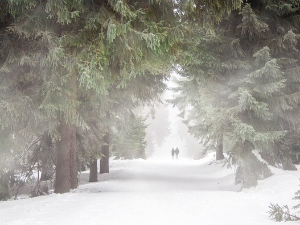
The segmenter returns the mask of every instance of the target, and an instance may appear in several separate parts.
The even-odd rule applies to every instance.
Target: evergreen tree
[[[111,87],[119,88],[126,87],[131,80],[140,77],[150,76],[155,82],[156,78],[165,75],[161,73],[166,71],[165,63],[169,63],[173,45],[180,39],[181,33],[175,25],[171,27],[160,19],[169,16],[169,22],[174,16],[171,2],[148,1],[144,2],[134,1],[72,1],[62,2],[29,0],[31,1],[7,1],[10,14],[15,18],[9,28],[10,34],[8,46],[9,52],[6,56],[1,69],[3,100],[7,105],[1,107],[5,120],[1,122],[3,129],[10,128],[9,134],[23,132],[24,135],[41,134],[46,130],[50,131],[57,140],[57,158],[55,192],[60,193],[66,192],[77,186],[77,164],[76,147],[78,130],[91,129],[85,118],[87,113],[84,107],[86,101],[98,100],[98,96],[106,98],[110,92]],[[101,110],[105,116],[107,109],[101,104]],[[12,93],[16,97],[12,103],[11,99]],[[101,120],[101,116],[95,118]],[[94,110],[100,109],[96,106]],[[93,99],[94,94],[97,98]]]
[[[118,130],[113,137],[112,144],[113,148],[111,153],[118,158],[130,159],[139,158],[145,159],[145,150],[146,146],[145,137],[145,129],[146,127],[144,123],[144,119],[139,116],[132,115],[132,117],[123,124],[116,127]]]
[[[251,2],[251,5],[246,3],[241,11],[233,11],[229,17],[224,17],[214,29],[215,34],[209,35],[200,31],[187,40],[186,45],[191,46],[184,52],[184,59],[181,63],[178,71],[184,79],[179,81],[178,96],[173,102],[179,105],[184,112],[189,104],[193,107],[184,116],[192,134],[201,139],[208,145],[218,146],[218,142],[223,139],[223,144],[227,151],[232,151],[240,169],[237,170],[237,180],[243,181],[246,188],[256,184],[256,180],[271,175],[265,166],[254,159],[251,151],[255,149],[273,156],[278,155],[278,151],[282,152],[286,151],[281,143],[287,131],[297,130],[298,119],[296,115],[299,106],[298,73],[298,55],[297,38],[298,26],[295,19],[299,17],[297,9],[299,4],[292,1],[282,1],[282,5],[272,1]],[[285,168],[291,168],[290,160],[285,157],[277,157],[278,162]],[[254,170],[260,163],[261,171]],[[289,30],[282,28],[287,26]]]

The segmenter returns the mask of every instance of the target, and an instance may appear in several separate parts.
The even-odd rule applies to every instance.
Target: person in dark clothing
[[[175,149],[176,159],[178,159],[179,150],[178,147]]]
[[[173,147],[171,151],[172,159],[174,159],[174,157],[175,151]]]

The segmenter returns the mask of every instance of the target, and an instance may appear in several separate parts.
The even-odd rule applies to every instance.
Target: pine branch
[[[273,204],[271,203],[270,207],[269,205],[270,210],[267,212],[270,214],[269,217],[274,220],[278,222],[285,221],[295,221],[300,220],[300,217],[297,216],[290,213],[289,208],[287,205],[285,205],[282,207],[277,204]]]

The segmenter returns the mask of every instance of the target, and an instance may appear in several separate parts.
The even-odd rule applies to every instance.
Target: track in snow
[[[135,160],[134,161],[126,160],[120,163],[112,161],[112,169],[110,174],[104,174],[99,176],[100,181],[105,181],[100,183],[95,191],[116,192],[122,192],[127,191],[131,192],[138,191],[218,191],[237,191],[241,188],[237,185],[234,185],[234,173],[233,169],[222,168],[222,166],[213,164],[208,166],[209,162],[200,163],[197,161],[185,159],[181,160]],[[88,173],[82,177],[82,183],[86,183],[88,179]],[[84,186],[78,190],[89,188]]]

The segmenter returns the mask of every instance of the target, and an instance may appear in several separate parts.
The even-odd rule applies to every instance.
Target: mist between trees
[[[78,172],[90,167],[90,182],[96,182],[98,170],[96,160],[101,158],[100,173],[109,173],[109,156],[128,159],[146,158],[145,149],[148,144],[145,140],[146,118],[143,108],[150,107],[160,99],[160,95],[167,89],[167,82],[174,71],[178,74],[176,86],[171,89],[177,94],[167,102],[178,107],[182,118],[190,133],[210,151],[216,151],[216,160],[223,160],[236,167],[236,183],[242,183],[245,188],[257,185],[257,180],[272,176],[267,164],[260,162],[251,150],[258,150],[262,158],[269,164],[287,170],[295,170],[299,160],[299,103],[300,99],[299,84],[300,80],[299,53],[299,2],[295,0],[278,1],[202,0],[148,0],[144,1],[98,0],[39,1],[35,0],[1,0],[0,5],[0,154],[0,199],[5,200],[16,194],[31,179],[37,180],[37,185],[31,194],[36,196],[45,192],[40,187],[40,181],[53,180],[56,193],[65,193],[78,186]]]

